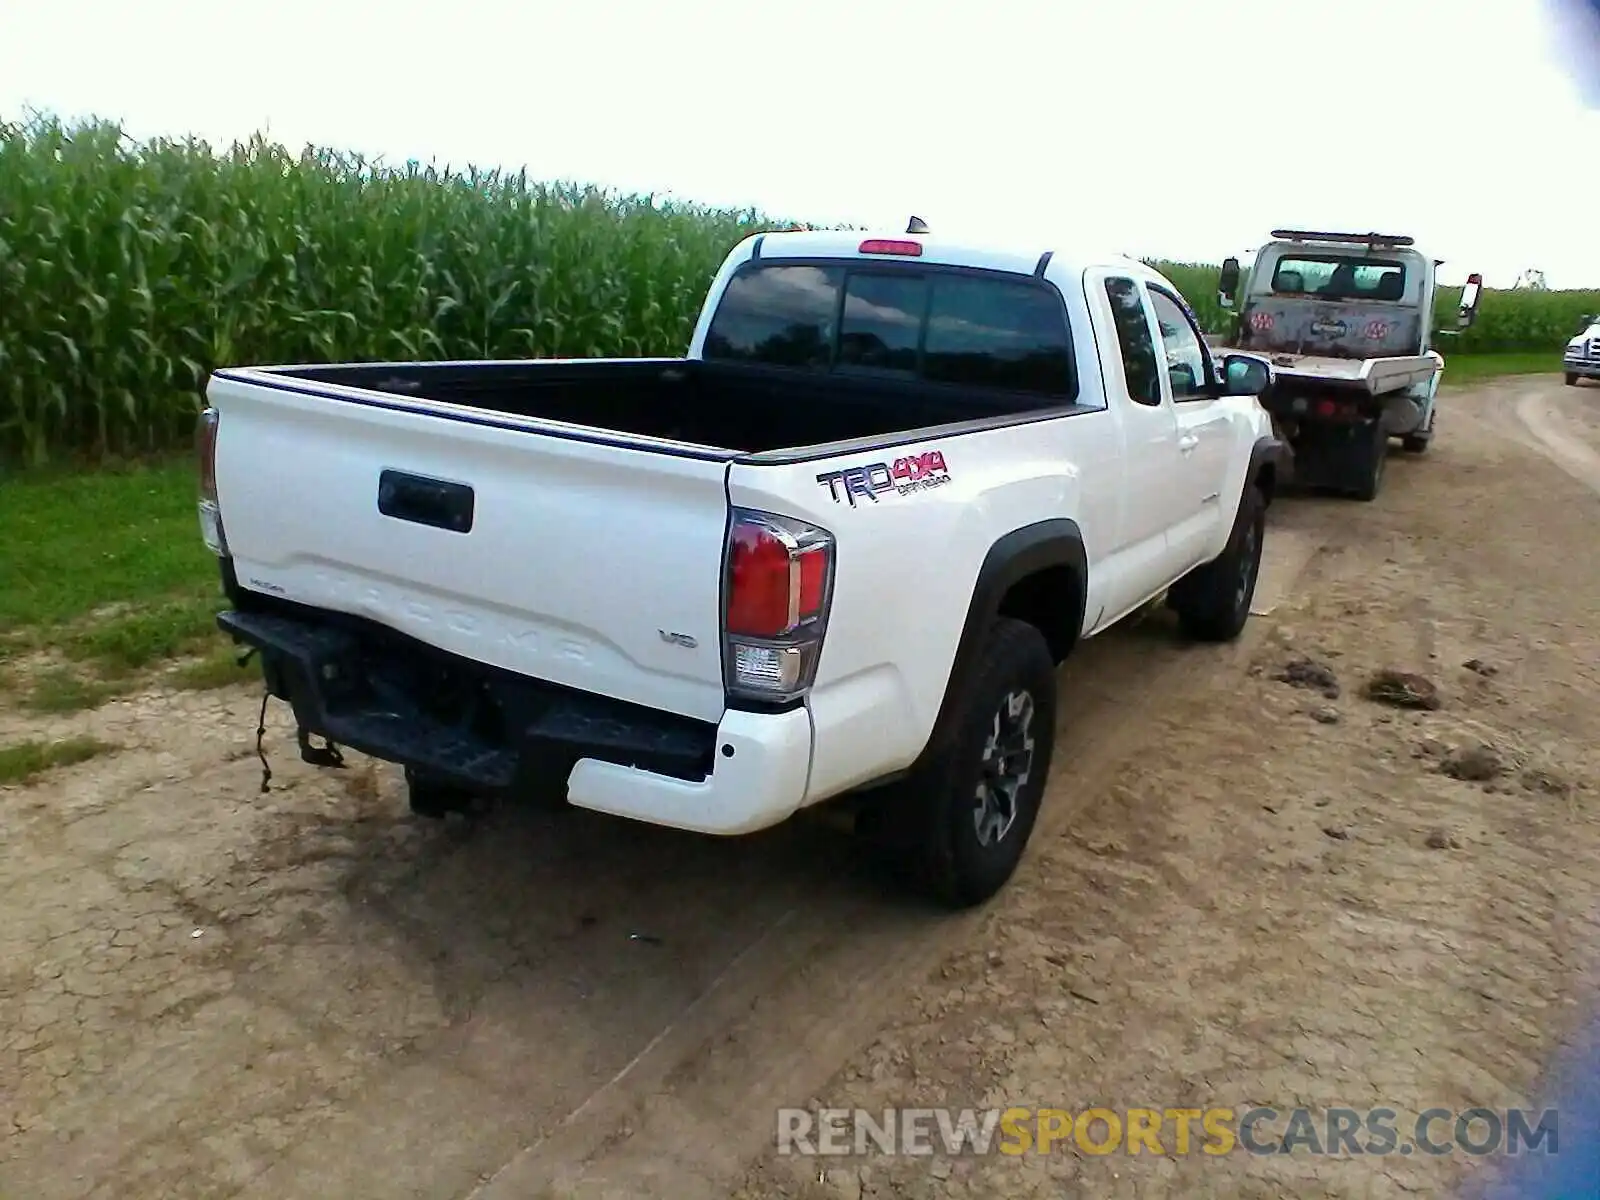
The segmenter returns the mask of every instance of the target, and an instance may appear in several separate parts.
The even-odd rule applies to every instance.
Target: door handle
[[[1189,453],[1195,449],[1200,441],[1197,435],[1185,435],[1179,439],[1178,446],[1180,450],[1185,453]]]

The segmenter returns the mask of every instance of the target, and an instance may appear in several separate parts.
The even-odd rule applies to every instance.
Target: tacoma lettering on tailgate
[[[935,450],[927,452],[840,470],[821,473],[816,476],[818,483],[828,488],[835,503],[845,500],[854,508],[857,504],[857,497],[863,497],[877,503],[881,494],[890,492],[903,495],[948,483],[951,479],[942,451]]]

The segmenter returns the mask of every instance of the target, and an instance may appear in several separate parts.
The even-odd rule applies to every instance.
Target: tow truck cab
[[[1433,433],[1435,400],[1445,360],[1434,346],[1438,333],[1452,334],[1473,324],[1482,288],[1479,275],[1469,276],[1452,328],[1435,331],[1438,260],[1417,250],[1410,236],[1280,230],[1250,255],[1247,268],[1234,257],[1224,262],[1219,282],[1219,303],[1238,312],[1232,346],[1268,356],[1276,369],[1277,384],[1263,401],[1294,455],[1294,474],[1304,483],[1334,487],[1371,500],[1376,495],[1389,438],[1399,437],[1409,452],[1425,451]]]

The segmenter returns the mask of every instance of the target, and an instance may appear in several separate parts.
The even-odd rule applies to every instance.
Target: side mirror
[[[1222,389],[1223,396],[1259,396],[1271,388],[1274,382],[1274,374],[1269,361],[1251,354],[1226,354],[1221,361]]]
[[[1482,292],[1482,276],[1474,272],[1468,278],[1461,295],[1457,323],[1459,328],[1464,329],[1469,327],[1474,323],[1478,306]]]
[[[1232,308],[1241,277],[1240,262],[1236,257],[1229,257],[1222,263],[1219,281],[1219,304],[1225,308]]]

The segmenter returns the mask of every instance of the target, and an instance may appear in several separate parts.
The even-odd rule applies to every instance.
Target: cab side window
[[[1158,361],[1150,332],[1145,303],[1136,281],[1123,277],[1110,277],[1104,282],[1117,332],[1130,398],[1143,405],[1159,406],[1161,402]]]
[[[1171,386],[1174,400],[1178,402],[1208,398],[1209,358],[1201,336],[1188,315],[1174,298],[1153,286],[1150,290],[1151,300],[1162,335],[1165,367]]]

